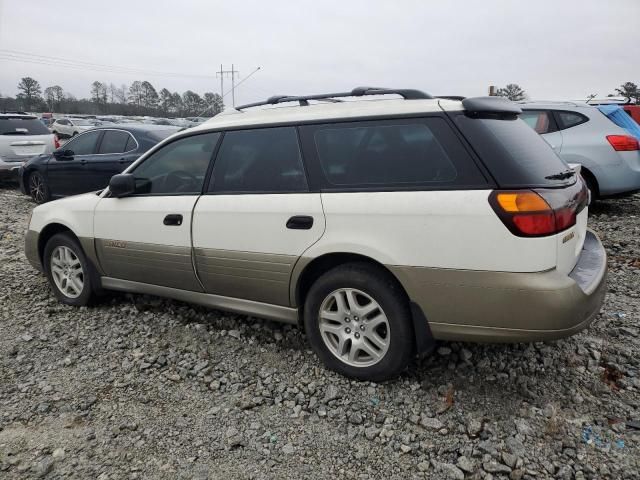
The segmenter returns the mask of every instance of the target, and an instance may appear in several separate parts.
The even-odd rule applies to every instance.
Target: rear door
[[[56,156],[48,162],[47,173],[47,183],[53,196],[64,196],[77,194],[87,192],[92,190],[91,183],[87,174],[87,164],[93,157],[97,150],[102,131],[97,130],[84,133],[75,137],[62,146],[59,151],[71,150],[74,154],[68,157]]]
[[[108,185],[110,178],[126,169],[138,156],[137,150],[138,146],[137,142],[133,136],[127,131],[115,129],[105,129],[96,154],[87,158],[86,169],[86,179],[88,191],[97,190],[104,188]]]
[[[306,250],[323,235],[325,224],[320,194],[309,190],[295,127],[278,127],[225,132],[207,190],[198,202],[194,211],[193,228],[193,243],[196,267],[200,279],[208,293],[280,305],[288,306],[290,277],[295,263]]]
[[[558,155],[562,151],[563,137],[555,118],[551,111],[545,110],[523,110],[520,118],[538,133],[553,149]]]

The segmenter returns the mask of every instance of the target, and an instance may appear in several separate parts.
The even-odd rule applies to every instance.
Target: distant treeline
[[[20,92],[16,97],[4,97],[0,95],[0,111],[14,110],[27,111],[47,111],[56,113],[75,114],[143,115],[181,117],[194,116],[212,116],[222,111],[224,106],[222,98],[218,93],[206,92],[201,96],[190,89],[181,94],[164,88],[158,92],[149,81],[135,81],[130,85],[117,86],[112,83],[108,84],[95,80],[91,85],[91,98],[78,99],[58,85],[49,86],[42,90],[39,82],[31,77],[23,77],[17,87]]]

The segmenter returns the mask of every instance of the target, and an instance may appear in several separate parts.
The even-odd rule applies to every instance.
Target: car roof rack
[[[348,92],[331,93],[299,96],[281,95],[271,97],[264,101],[247,104],[236,107],[239,111],[249,108],[268,105],[273,105],[290,102],[298,102],[300,106],[308,106],[310,100],[317,101],[336,102],[340,102],[339,98],[350,97],[359,97],[375,95],[397,95],[402,96],[405,100],[426,99],[433,99],[434,97],[422,91],[413,89],[394,89],[374,87],[357,87]]]
[[[463,96],[449,95],[437,95],[439,96],[435,96],[435,98],[440,99],[452,100],[457,101],[461,101],[468,97]]]

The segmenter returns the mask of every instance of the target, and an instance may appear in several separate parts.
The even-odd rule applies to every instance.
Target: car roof
[[[171,131],[178,132],[180,129],[180,127],[165,125],[137,124],[116,124],[112,125],[97,126],[90,131],[110,130],[120,130],[127,131],[131,133],[136,133],[140,134],[152,131]]]
[[[415,99],[410,100],[398,99],[368,99],[366,100],[345,101],[333,103],[318,103],[301,106],[297,104],[291,104],[268,106],[264,108],[253,108],[245,110],[228,109],[205,122],[188,130],[192,132],[246,126],[267,125],[283,123],[298,123],[335,120],[361,119],[371,117],[391,116],[407,114],[417,114],[438,111],[442,111],[441,104],[446,103],[449,110],[456,106],[463,110],[461,102],[438,99]]]
[[[518,102],[518,104],[521,108],[526,110],[535,109],[569,110],[577,108],[587,108],[591,109],[597,107],[583,102],[563,101],[525,101],[523,102]]]
[[[37,119],[38,117],[34,115],[27,114],[22,112],[17,112],[13,113],[9,112],[2,112],[4,113],[0,113],[0,118],[20,118],[33,119]]]

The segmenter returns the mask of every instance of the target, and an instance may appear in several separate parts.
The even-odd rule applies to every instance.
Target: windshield
[[[0,117],[0,135],[46,135],[51,133],[49,131],[43,123],[34,117]]]
[[[455,116],[456,123],[464,134],[502,188],[528,188],[566,186],[575,183],[576,177],[565,161],[561,159],[542,137],[531,128],[521,119],[515,116],[493,115],[483,115],[479,118],[473,118],[462,113]]]

